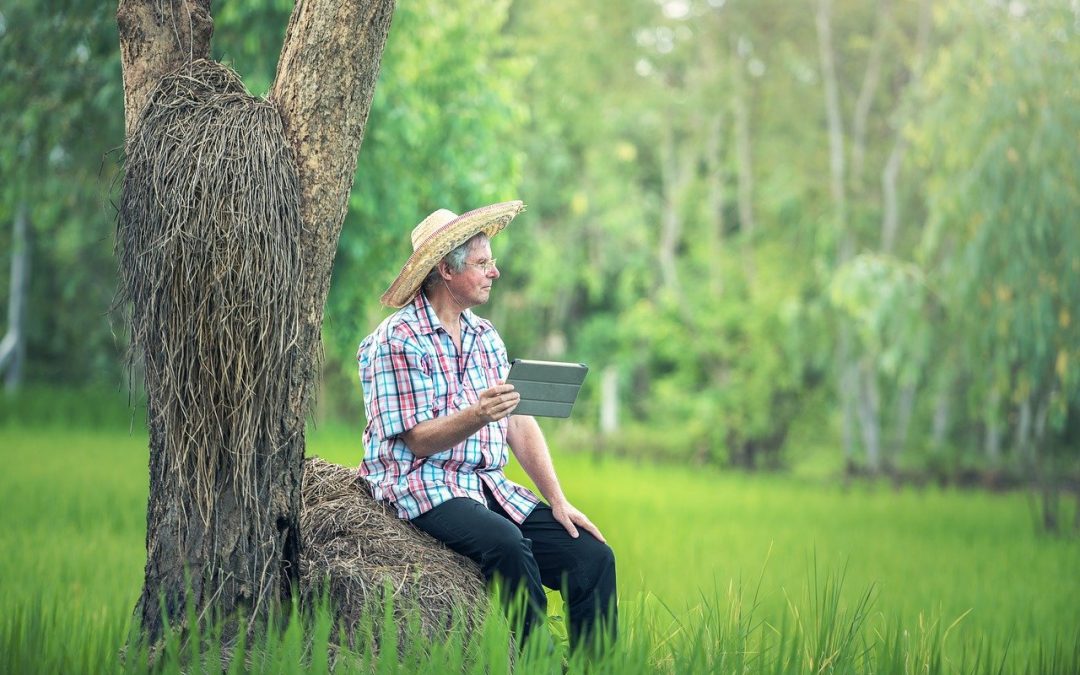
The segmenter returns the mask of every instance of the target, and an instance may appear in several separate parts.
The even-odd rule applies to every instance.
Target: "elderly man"
[[[360,472],[371,484],[375,498],[392,502],[399,516],[477,562],[489,583],[499,578],[507,588],[526,596],[522,639],[546,609],[545,586],[562,591],[568,609],[571,645],[586,643],[601,630],[614,634],[616,619],[616,573],[613,553],[594,524],[568,501],[560,487],[542,431],[533,417],[512,415],[520,397],[505,380],[509,367],[505,345],[491,323],[475,315],[470,308],[486,303],[499,274],[489,241],[524,208],[519,200],[485,206],[459,216],[445,209],[432,213],[412,231],[413,253],[381,299],[385,305],[400,308],[360,343],[358,360],[368,422],[364,432],[365,456]],[[508,445],[548,503],[504,475]]]

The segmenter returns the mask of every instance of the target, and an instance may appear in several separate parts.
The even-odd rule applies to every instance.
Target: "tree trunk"
[[[198,501],[191,488],[167,473],[166,438],[178,432],[164,427],[162,394],[147,382],[150,435],[150,492],[148,500],[145,585],[135,613],[145,640],[153,649],[164,636],[163,615],[172,627],[184,626],[185,604],[191,603],[200,617],[246,615],[252,627],[258,626],[282,598],[292,593],[299,574],[299,520],[305,420],[318,370],[320,328],[333,260],[394,4],[392,0],[298,0],[292,14],[270,98],[279,111],[298,172],[303,235],[298,243],[303,271],[301,283],[290,289],[302,313],[289,367],[278,375],[288,394],[283,409],[257,411],[274,426],[280,443],[261,441],[254,449],[255,474],[250,479],[221,476],[208,488],[214,491],[213,510],[202,518],[189,517]],[[151,94],[162,77],[192,61],[208,57],[212,24],[208,0],[121,0],[117,11],[125,92],[125,120],[129,142]],[[212,378],[224,364],[205,363],[205,370]]]
[[[857,195],[862,192],[863,176],[865,161],[867,126],[869,115],[879,85],[885,38],[885,29],[889,22],[890,7],[889,0],[878,0],[875,22],[875,27],[862,84],[856,100],[852,123],[851,172]]]
[[[747,100],[744,59],[736,52],[732,60],[732,98],[731,102],[734,126],[734,141],[737,171],[737,201],[740,231],[747,236],[752,236],[755,229],[755,221],[753,205],[753,165],[749,106]]]
[[[984,451],[990,467],[995,470],[999,467],[1001,458],[1002,426],[1000,420],[1001,393],[999,388],[995,386],[991,389],[989,401],[984,411],[985,436],[984,445]]]
[[[949,431],[951,413],[950,406],[951,396],[951,387],[947,384],[940,385],[934,400],[931,437],[931,448],[933,452],[939,454],[944,451]]]
[[[25,318],[27,297],[29,289],[30,259],[29,220],[28,208],[25,202],[19,202],[13,223],[7,333],[0,343],[0,372],[5,372],[5,386],[8,393],[17,391],[22,382],[26,348]]]
[[[604,368],[601,374],[600,394],[601,402],[599,419],[601,436],[611,436],[619,430],[618,407],[618,368],[610,364]]]
[[[906,96],[903,95],[908,91],[919,92],[928,49],[930,25],[930,0],[922,0],[920,4],[916,38],[916,51],[910,80],[899,98],[900,102],[893,116],[894,142],[881,176],[883,207],[883,213],[881,229],[881,248],[884,253],[891,254],[895,246],[899,231],[900,222],[899,203],[899,178],[907,148],[907,139],[904,132]]]
[[[163,76],[194,60],[209,58],[213,24],[210,12],[210,0],[120,0],[117,13],[125,100],[125,129],[127,138],[131,138],[136,123],[151,93]]]
[[[860,364],[858,370],[862,393],[858,400],[858,410],[864,446],[866,454],[867,468],[871,473],[879,473],[882,463],[880,420],[880,400],[879,387],[873,361],[865,358]]]
[[[723,146],[724,118],[720,113],[708,119],[708,129],[705,144],[705,154],[704,161],[707,168],[707,181],[705,242],[708,258],[712,261],[718,260],[722,250],[725,225]],[[715,297],[724,293],[723,277],[720,271],[714,268],[710,272],[706,281],[711,295]]]
[[[678,273],[678,249],[682,236],[682,216],[680,209],[682,203],[683,189],[688,169],[685,161],[681,161],[680,154],[684,157],[690,153],[680,152],[675,139],[676,134],[669,116],[669,120],[661,150],[661,168],[662,190],[661,223],[657,254],[658,264],[661,274],[662,287],[678,296],[681,294]]]
[[[846,170],[844,154],[844,135],[838,83],[836,72],[831,29],[832,0],[819,0],[815,18],[824,91],[829,144],[830,186],[834,209],[834,225],[838,241],[837,264],[841,265],[852,257],[854,250],[854,241],[847,227]],[[839,331],[836,354],[842,417],[842,440],[846,467],[850,470],[854,463],[855,428],[860,385],[858,367],[854,360],[853,332],[847,322],[842,322]]]
[[[1019,416],[1016,429],[1014,443],[1014,453],[1024,470],[1031,472],[1034,468],[1034,454],[1032,450],[1031,436],[1032,422],[1032,395],[1028,394],[1020,404],[1018,412]]]
[[[889,463],[895,469],[899,464],[899,460],[906,448],[910,424],[913,416],[918,389],[917,383],[913,381],[902,384],[895,403],[896,411],[889,455]]]

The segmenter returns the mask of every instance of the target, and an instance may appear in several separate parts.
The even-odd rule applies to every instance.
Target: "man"
[[[489,241],[525,207],[519,200],[482,207],[459,216],[445,209],[432,213],[412,231],[413,253],[381,299],[385,305],[400,308],[360,343],[358,360],[368,422],[364,432],[365,456],[360,472],[371,484],[375,498],[390,501],[402,518],[479,563],[488,583],[500,578],[510,592],[522,592],[526,598],[522,640],[547,608],[544,586],[564,591],[573,646],[588,642],[601,630],[614,632],[616,623],[614,555],[598,529],[562,493],[542,431],[533,417],[512,415],[521,397],[505,380],[509,367],[505,346],[492,324],[472,313],[471,308],[486,302],[499,275]],[[532,492],[506,479],[507,445],[548,502],[543,504]]]

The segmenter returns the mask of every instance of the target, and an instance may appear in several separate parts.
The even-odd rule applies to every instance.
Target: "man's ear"
[[[445,280],[449,280],[452,276],[449,266],[445,261],[440,261],[437,266],[440,276]]]

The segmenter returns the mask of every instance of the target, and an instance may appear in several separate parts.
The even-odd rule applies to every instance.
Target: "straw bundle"
[[[317,458],[305,460],[302,494],[301,529],[302,536],[301,583],[307,601],[312,602],[327,587],[336,612],[351,641],[366,614],[377,629],[382,612],[379,606],[388,590],[393,595],[397,626],[404,628],[406,611],[418,610],[422,631],[430,637],[444,637],[455,611],[465,620],[467,629],[479,621],[487,604],[487,597],[478,566],[472,561],[455,553],[433,538],[398,518],[389,504],[374,501],[368,486],[355,469],[332,464]]]
[[[127,143],[123,187],[118,216],[117,249],[121,279],[119,301],[131,303],[130,360],[144,360],[151,428],[160,447],[152,478],[166,494],[176,495],[177,525],[183,539],[209,530],[217,496],[227,493],[245,517],[257,522],[241,525],[241,531],[254,534],[239,543],[241,553],[263,565],[273,554],[270,528],[258,523],[270,491],[270,458],[289,443],[281,421],[287,403],[289,374],[296,359],[299,310],[296,289],[302,284],[300,193],[297,172],[278,112],[269,102],[249,96],[237,74],[215,62],[197,61],[160,80]]]

